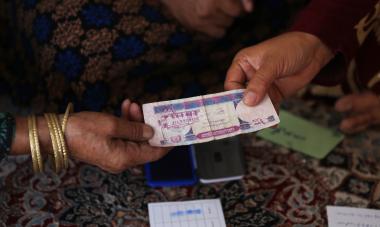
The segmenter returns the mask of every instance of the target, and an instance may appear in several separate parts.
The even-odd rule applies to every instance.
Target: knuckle
[[[241,64],[245,62],[249,61],[248,49],[247,48],[243,48],[245,49],[240,50],[236,55],[233,61],[237,63],[237,64]]]
[[[143,133],[142,127],[140,125],[136,124],[130,124],[129,131],[131,132],[129,132],[132,138],[141,138]]]
[[[203,19],[209,16],[210,13],[208,9],[204,5],[200,4],[198,5],[196,5],[195,10],[196,15],[200,18],[204,18]]]

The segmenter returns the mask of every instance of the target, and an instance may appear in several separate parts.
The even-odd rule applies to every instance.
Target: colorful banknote
[[[145,123],[153,127],[155,133],[153,138],[148,142],[152,145],[161,147],[187,145],[192,144],[206,142],[213,140],[234,136],[239,134],[257,131],[275,125],[279,123],[279,118],[271,102],[270,98],[267,95],[259,105],[252,107],[245,105],[242,101],[244,90],[234,90],[219,93],[183,99],[144,104],[143,109]]]

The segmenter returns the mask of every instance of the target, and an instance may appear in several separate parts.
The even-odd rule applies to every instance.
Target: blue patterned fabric
[[[103,1],[91,0],[69,1],[16,0],[1,2],[0,29],[9,32],[0,32],[0,66],[4,73],[0,74],[0,79],[6,81],[14,104],[21,106],[35,105],[46,111],[58,111],[70,101],[74,102],[75,110],[93,110],[117,113],[123,100],[127,98],[141,103],[185,97],[223,90],[223,84],[225,73],[235,53],[244,46],[256,43],[285,29],[295,12],[303,6],[307,0],[283,0],[257,1],[255,12],[238,19],[225,38],[219,40],[209,39],[198,39],[199,34],[188,31],[172,18],[166,17],[160,5],[141,0],[123,0]]]

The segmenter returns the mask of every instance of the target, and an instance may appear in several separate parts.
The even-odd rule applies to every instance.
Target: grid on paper
[[[178,202],[151,203],[148,205],[150,226],[153,227],[224,227],[226,226],[222,209],[221,204],[219,199],[213,199],[209,200],[201,200]]]

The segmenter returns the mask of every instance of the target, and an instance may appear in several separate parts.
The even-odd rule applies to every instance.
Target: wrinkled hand
[[[343,120],[340,125],[340,129],[344,132],[350,134],[359,132],[364,130],[372,126],[376,125],[380,125],[380,98],[371,92],[363,92],[365,93],[347,95],[341,98],[336,102],[335,107],[336,111],[341,112],[346,114],[346,116]]]
[[[177,20],[183,25],[191,30],[197,31],[216,38],[220,38],[224,36],[227,28],[233,23],[235,17],[240,16],[245,11],[250,13],[253,9],[253,4],[252,0],[242,0],[244,1],[236,0],[161,0],[164,5]]]
[[[134,122],[129,120],[141,120],[142,116],[141,111],[136,103],[132,105],[128,100],[122,105],[123,118],[118,118],[108,114],[91,112],[81,112],[70,115],[65,133],[66,139],[71,156],[77,159],[97,166],[107,171],[114,173],[118,173],[130,167],[141,164],[157,160],[167,153],[168,149],[159,148],[150,146],[146,141],[153,136],[153,129],[147,125],[139,122]]]
[[[291,32],[279,36],[254,46],[243,49],[236,55],[227,73],[227,77],[225,83],[225,89],[229,90],[246,88],[244,99],[245,104],[252,106],[259,104],[264,96],[268,93],[276,109],[283,98],[288,97],[294,94],[309,83],[326,64],[332,59],[333,55],[329,49],[316,37],[307,33],[297,32]]]

